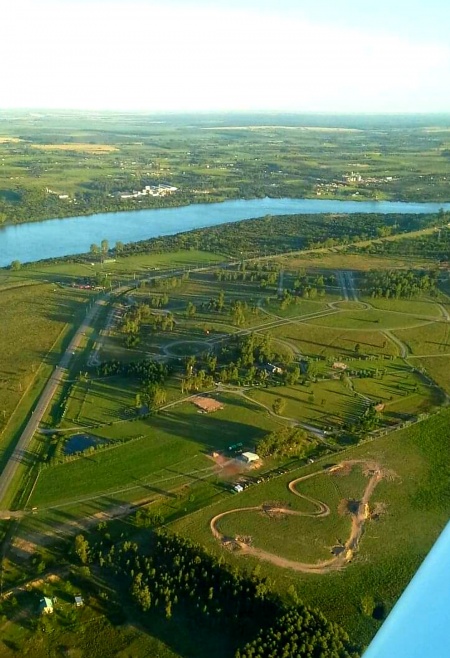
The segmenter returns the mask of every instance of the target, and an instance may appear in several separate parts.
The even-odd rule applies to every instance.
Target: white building
[[[255,453],[251,452],[246,452],[242,453],[241,458],[244,462],[248,464],[253,463],[260,461],[260,460],[259,456]]]

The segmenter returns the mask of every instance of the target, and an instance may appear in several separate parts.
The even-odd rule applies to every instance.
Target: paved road
[[[32,414],[25,428],[20,437],[14,450],[0,476],[0,504],[7,492],[16,473],[18,466],[22,461],[26,461],[28,448],[33,436],[37,429],[59,385],[63,379],[65,373],[65,369],[68,365],[79,345],[84,334],[101,308],[106,302],[102,299],[96,301],[77,330],[65,352],[46,385]]]
[[[346,285],[346,281],[345,274],[343,271],[337,271],[336,274],[336,278],[344,299],[344,301],[348,301],[349,298],[347,289]]]

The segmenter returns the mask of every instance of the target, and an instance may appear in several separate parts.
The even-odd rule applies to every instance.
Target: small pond
[[[108,442],[104,439],[87,434],[77,434],[70,437],[65,443],[63,451],[65,455],[69,455],[84,451],[91,447],[95,447],[102,444],[106,443]]]

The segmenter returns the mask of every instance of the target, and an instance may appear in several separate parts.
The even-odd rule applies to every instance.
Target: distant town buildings
[[[45,189],[47,194],[59,196],[57,197],[62,200],[66,200],[69,199],[69,195],[67,194],[61,194],[57,192],[50,189],[51,188],[46,187]]]
[[[124,199],[138,198],[144,196],[166,196],[173,193],[179,189],[177,187],[166,184],[159,184],[157,185],[146,185],[142,190],[125,193],[120,193],[120,198],[126,200]]]
[[[357,173],[356,173],[352,171],[350,174],[344,174],[342,178],[344,182],[352,183],[357,182],[361,182],[362,178],[361,174]]]

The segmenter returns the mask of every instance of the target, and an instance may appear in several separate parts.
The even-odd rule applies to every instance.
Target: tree
[[[195,305],[190,301],[189,301],[186,308],[186,316],[187,318],[191,318],[195,316],[197,309]]]
[[[153,383],[149,383],[143,390],[143,396],[148,405],[152,407],[158,407],[162,405],[166,402],[166,392],[160,385]]]
[[[78,534],[75,539],[75,552],[78,557],[83,565],[87,564],[89,557],[89,543],[82,534]]]
[[[225,304],[225,298],[223,290],[222,289],[219,293],[219,295],[217,301],[217,310],[221,313],[223,309]]]
[[[100,251],[100,249],[98,245],[94,243],[92,243],[90,247],[90,253],[93,255],[97,255]]]
[[[109,245],[108,240],[104,239],[101,242],[101,250],[102,254],[106,254],[109,250]]]
[[[14,270],[12,271],[17,271],[21,269],[21,262],[18,260],[13,260],[10,266],[10,269]]]
[[[124,249],[124,245],[123,242],[119,241],[117,241],[115,245],[115,250],[117,254],[118,254],[122,253]]]
[[[280,398],[276,398],[272,404],[272,408],[275,414],[280,415],[284,410],[286,405],[286,401],[284,399]]]

